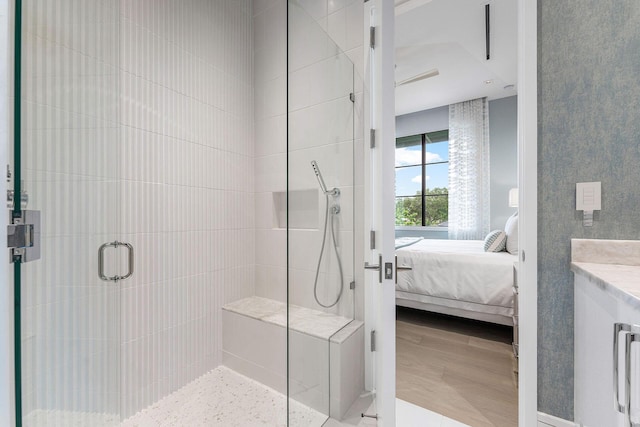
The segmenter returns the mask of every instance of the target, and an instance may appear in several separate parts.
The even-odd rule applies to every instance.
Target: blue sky
[[[396,169],[396,195],[413,195],[421,189],[421,166],[414,166],[398,169]],[[440,165],[427,165],[426,171],[427,179],[427,188],[448,187],[448,164]],[[396,149],[396,166],[420,165],[421,161],[421,145],[416,145],[411,147],[399,148]],[[448,140],[443,142],[431,143],[426,146],[427,150],[426,157],[427,163],[431,162],[448,161]]]

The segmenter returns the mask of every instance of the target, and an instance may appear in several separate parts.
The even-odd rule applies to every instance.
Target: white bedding
[[[499,316],[505,319],[502,323],[508,323],[513,313],[513,265],[518,257],[507,252],[492,253],[484,252],[482,241],[446,240],[424,239],[412,245],[396,250],[399,266],[408,265],[413,269],[399,272],[396,294],[398,300],[410,300],[429,305],[436,305],[451,308],[455,313],[474,312]],[[482,317],[472,315],[467,317],[489,320]],[[399,302],[400,305],[412,305]]]

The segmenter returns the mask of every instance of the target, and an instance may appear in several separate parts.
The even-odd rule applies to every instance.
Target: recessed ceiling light
[[[493,82],[493,80],[485,80],[484,83],[488,85],[488,84],[492,84]]]
[[[515,85],[514,84],[511,84],[504,86],[503,90],[511,90],[515,89]]]

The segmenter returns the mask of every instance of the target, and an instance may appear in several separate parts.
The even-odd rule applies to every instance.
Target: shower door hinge
[[[6,205],[9,210],[15,209],[15,194],[14,190],[7,190],[7,194]],[[21,209],[26,209],[28,203],[29,197],[28,193],[24,190],[21,191],[20,205]]]
[[[355,95],[353,92],[349,94],[349,98],[352,103],[356,102],[355,101]]]
[[[354,290],[356,286],[356,282],[355,281],[351,281],[350,284],[349,288],[351,289],[349,290]]]
[[[371,49],[375,49],[375,27],[371,26],[373,27],[370,27],[370,47]]]
[[[370,335],[370,350],[371,352],[375,352],[376,350],[376,332],[375,330],[371,330]]]
[[[370,148],[375,148],[376,144],[376,133],[375,129],[370,129]]]
[[[7,246],[10,250],[10,262],[19,262],[23,263],[40,259],[40,211],[28,210],[23,210],[19,212],[19,217],[10,210],[10,223],[7,227]]]
[[[376,242],[375,240],[376,234],[375,230],[370,230],[370,249],[372,250],[376,249]]]

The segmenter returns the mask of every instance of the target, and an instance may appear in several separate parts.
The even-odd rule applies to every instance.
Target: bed
[[[396,239],[397,266],[409,266],[413,270],[400,270],[397,278],[396,293],[396,305],[506,325],[513,325],[513,267],[518,257],[507,252],[484,252],[484,241],[477,240]]]

